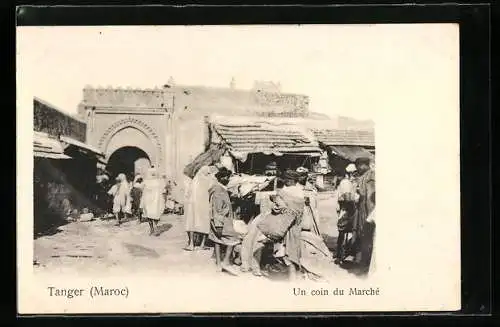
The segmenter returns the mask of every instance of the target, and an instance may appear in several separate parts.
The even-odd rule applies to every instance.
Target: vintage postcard
[[[460,265],[459,29],[457,24],[386,24],[376,25],[159,26],[17,27],[18,200],[17,209],[18,310],[20,314],[123,313],[294,312],[452,311],[461,309]]]

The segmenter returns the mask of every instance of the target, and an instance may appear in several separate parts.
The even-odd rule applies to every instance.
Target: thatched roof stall
[[[311,127],[311,129],[322,148],[328,151],[332,167],[338,171],[344,169],[349,162],[354,162],[357,158],[364,157],[369,157],[373,162],[375,159],[375,145],[374,132],[371,130],[357,130],[326,128]]]
[[[34,132],[33,143],[33,154],[35,158],[63,159],[71,159],[71,157],[64,153],[65,148],[64,147],[58,138],[49,136],[47,133],[38,132]]]
[[[241,116],[237,117],[217,116],[213,116],[209,118],[213,134],[212,141],[225,144],[229,148],[231,152],[240,155],[255,153],[274,154],[278,156],[285,154],[317,155],[320,151],[318,143],[314,138],[314,136],[301,126],[301,119],[285,118],[269,118],[247,117]]]
[[[312,131],[320,144],[330,148],[341,156],[345,156],[346,159],[350,159],[354,156],[363,155],[371,155],[369,149],[371,150],[375,148],[374,133],[373,131],[365,130],[344,130],[328,128],[312,128]]]
[[[236,173],[232,178],[228,187],[233,197],[235,214],[246,221],[258,212],[259,202],[255,200],[257,192],[272,190],[278,185],[278,179],[274,176],[266,176],[265,172],[271,163],[276,163],[277,171],[289,168],[308,167],[319,158],[322,151],[313,134],[301,125],[300,119],[290,118],[273,118],[249,116],[225,116],[215,115],[206,118],[207,130],[206,151],[198,156],[185,168],[184,173],[192,179],[201,166],[217,163],[230,164]]]
[[[319,157],[321,150],[313,134],[303,127],[300,118],[273,118],[212,116],[208,118],[210,143],[220,145],[227,149],[228,153],[235,159],[238,171],[242,171],[259,174],[270,161],[277,161],[280,168],[289,168],[295,166],[306,165],[308,160]],[[291,167],[283,167],[285,165]]]
[[[35,233],[43,232],[64,222],[67,216],[69,208],[74,209],[87,208],[97,213],[98,205],[95,201],[96,187],[92,182],[96,177],[98,161],[105,161],[104,155],[101,151],[73,138],[61,135],[51,135],[44,132],[34,131],[33,140],[33,155],[34,165],[33,169],[34,179],[34,194],[35,218],[34,223]]]

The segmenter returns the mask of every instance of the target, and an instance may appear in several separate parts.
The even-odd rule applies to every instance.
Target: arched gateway
[[[151,90],[84,88],[84,98],[78,111],[85,116],[87,123],[87,142],[104,152],[107,160],[106,168],[113,178],[120,173],[126,173],[131,179],[135,172],[144,174],[151,165],[159,169],[160,173],[165,174],[176,169],[172,140],[172,126],[171,119],[173,108],[173,95],[159,89]]]
[[[110,158],[116,151],[125,147],[134,147],[140,149],[147,157],[154,166],[163,166],[162,160],[163,156],[163,149],[162,141],[153,128],[143,121],[132,117],[127,117],[112,124],[104,133],[99,140],[98,147],[103,150],[107,158]]]
[[[83,91],[83,100],[79,106],[79,114],[87,121],[86,142],[98,148],[106,154],[108,169],[115,171],[125,170],[131,174],[137,170],[143,170],[150,164],[155,165],[160,172],[176,179],[178,185],[183,185],[183,168],[196,156],[203,151],[207,135],[204,117],[209,114],[260,116],[284,115],[288,117],[302,117],[307,115],[309,99],[306,95],[282,93],[279,85],[256,84],[253,90],[238,90],[232,82],[229,88],[215,88],[200,86],[175,85],[172,80],[161,88],[147,89],[85,87]]]

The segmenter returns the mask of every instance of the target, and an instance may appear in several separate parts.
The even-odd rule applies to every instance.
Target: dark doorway
[[[126,146],[118,149],[109,157],[108,162],[106,169],[110,174],[113,179],[119,174],[124,173],[127,177],[130,182],[133,178],[136,172],[143,173],[145,172],[143,170],[148,168],[150,164],[150,158],[144,151],[139,148]]]

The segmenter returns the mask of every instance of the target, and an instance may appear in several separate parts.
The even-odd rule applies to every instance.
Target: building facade
[[[85,87],[83,91],[83,99],[79,107],[79,115],[86,123],[86,142],[105,153],[107,160],[107,169],[113,176],[122,171],[142,173],[153,164],[163,174],[176,179],[182,178],[184,167],[196,156],[204,151],[205,135],[204,117],[211,114],[264,116],[273,117],[308,117],[309,98],[304,95],[281,93],[281,85],[268,82],[256,82],[252,90],[241,90],[236,88],[234,79],[227,88],[176,85],[171,78],[168,83],[160,88],[148,89],[99,88]]]
[[[108,171],[114,175],[123,172],[137,171],[143,173],[151,164],[163,171],[172,164],[167,162],[172,158],[166,154],[172,151],[172,122],[171,118],[173,114],[173,93],[160,89],[139,90],[133,89],[92,88],[88,87],[83,90],[83,99],[79,109],[79,114],[86,122],[86,133],[87,143],[100,149],[106,155],[108,166]]]
[[[63,223],[69,210],[86,208],[93,209],[95,205],[94,197],[95,193],[95,178],[97,171],[97,163],[104,155],[98,150],[85,145],[86,123],[80,119],[64,113],[52,105],[36,97],[33,102],[34,110],[33,122],[34,126],[33,153],[34,166],[33,173],[34,221],[35,233],[42,233]]]

